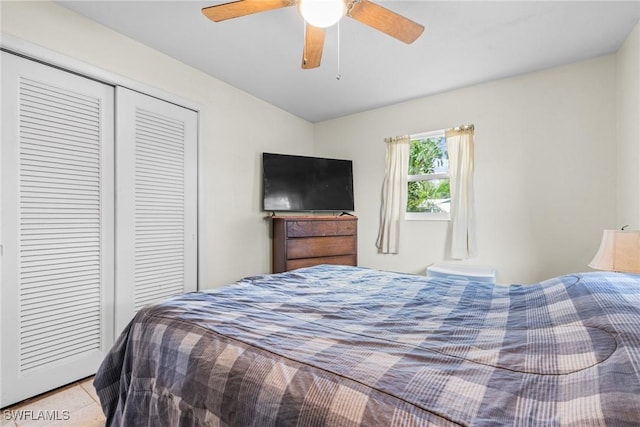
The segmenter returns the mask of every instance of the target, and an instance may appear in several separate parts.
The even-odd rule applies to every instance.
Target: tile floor
[[[100,407],[98,398],[92,385],[93,376],[40,396],[25,401],[0,411],[0,427],[105,427],[105,418]],[[39,413],[41,418],[48,416],[48,420],[38,419]]]

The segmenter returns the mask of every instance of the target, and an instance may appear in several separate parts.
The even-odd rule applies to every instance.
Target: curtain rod
[[[389,137],[384,139],[385,143],[394,143],[399,141],[406,140],[407,143],[410,138],[410,135],[401,135],[399,136],[393,137]]]
[[[474,130],[474,124],[469,124],[465,125],[460,125],[460,126],[448,129],[447,130],[459,131]]]
[[[432,131],[414,135],[402,135],[394,137],[389,137],[384,139],[384,143],[393,143],[411,138],[418,135],[422,137],[432,134],[436,135],[448,132],[455,132],[474,131],[475,127],[474,124],[466,124],[455,127],[442,130]]]

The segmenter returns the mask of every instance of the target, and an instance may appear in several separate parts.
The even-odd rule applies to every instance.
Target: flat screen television
[[[263,153],[263,210],[268,211],[341,211],[345,212],[354,210],[353,184],[352,160],[346,160],[290,155],[267,153]]]

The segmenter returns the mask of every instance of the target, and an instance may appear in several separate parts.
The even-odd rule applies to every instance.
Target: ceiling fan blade
[[[302,68],[305,69],[315,68],[320,66],[322,55],[325,36],[325,32],[324,29],[316,27],[306,24],[305,39],[302,62]]]
[[[397,39],[409,44],[416,40],[420,36],[424,30],[424,26],[421,25],[385,8],[367,0],[353,2],[353,6],[348,14],[352,18]]]
[[[229,19],[243,16],[265,11],[291,6],[295,2],[290,0],[238,0],[233,2],[207,7],[202,9],[203,14],[212,21],[218,22]]]

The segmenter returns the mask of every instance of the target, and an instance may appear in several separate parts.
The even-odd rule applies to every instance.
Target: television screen
[[[345,160],[299,156],[268,153],[263,153],[263,210],[268,211],[354,211],[352,161]]]

